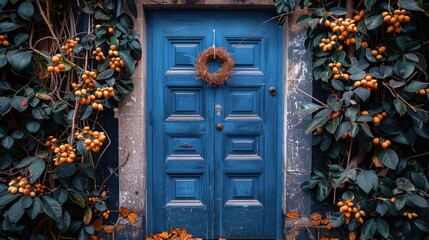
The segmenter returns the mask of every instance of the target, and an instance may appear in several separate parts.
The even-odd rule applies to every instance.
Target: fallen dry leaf
[[[286,212],[286,217],[294,219],[299,218],[300,218],[300,216],[297,212],[293,211]]]
[[[130,211],[130,209],[126,207],[122,207],[121,206],[120,211],[122,217],[127,217],[129,215]]]
[[[94,231],[98,231],[97,232],[102,230],[102,220],[100,219],[96,219],[93,223],[92,225],[94,229]]]
[[[97,237],[96,236],[91,234],[92,235],[89,235],[88,239],[91,240],[97,240]]]
[[[163,233],[158,233],[157,236],[164,239],[168,239],[169,235],[169,233],[167,232],[161,232]]]
[[[349,235],[349,240],[355,240],[356,238],[356,234],[354,232],[350,232]]]
[[[114,226],[112,225],[109,225],[105,226],[103,230],[104,230],[105,233],[109,234],[113,232],[114,230]]]
[[[136,211],[133,212],[128,214],[128,218],[131,223],[135,223],[136,219],[138,216]]]

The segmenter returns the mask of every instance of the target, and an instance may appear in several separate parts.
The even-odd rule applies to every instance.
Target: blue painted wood
[[[278,118],[281,108],[279,96],[271,96],[267,90],[271,87],[282,88],[282,83],[279,71],[278,54],[281,48],[278,28],[275,22],[271,22],[254,31],[263,22],[270,18],[272,14],[260,13],[239,13],[152,12],[149,16],[149,46],[148,103],[153,127],[149,128],[148,181],[148,229],[150,233],[168,230],[171,225],[179,227],[185,226],[194,236],[208,238],[263,239],[276,238],[276,232],[281,232],[277,224],[280,208],[278,186],[282,181],[278,176],[280,168],[277,152]],[[236,63],[232,79],[222,87],[209,87],[195,78],[194,64],[199,52],[211,46],[215,40],[217,47],[222,46],[231,53]],[[223,124],[223,130],[217,131],[215,127],[217,123]],[[218,66],[214,63],[209,67],[215,72]],[[250,36],[246,37],[250,32],[255,32]]]

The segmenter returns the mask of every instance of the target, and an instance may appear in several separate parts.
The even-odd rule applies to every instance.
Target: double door
[[[158,12],[149,14],[149,29],[148,110],[151,125],[148,164],[149,177],[148,182],[148,227],[149,233],[159,232],[167,230],[172,226],[177,227],[186,227],[195,237],[249,239],[276,238],[277,190],[278,182],[282,180],[277,178],[277,117],[279,113],[277,89],[281,84],[278,72],[278,55],[281,48],[278,45],[278,28],[275,22],[271,22],[254,31],[262,23],[271,17],[271,14],[249,13],[233,13]],[[232,77],[224,86],[210,87],[196,78],[194,65],[199,53],[214,44],[223,47],[230,53],[235,63]],[[217,71],[218,65],[215,60],[210,67],[212,71]]]

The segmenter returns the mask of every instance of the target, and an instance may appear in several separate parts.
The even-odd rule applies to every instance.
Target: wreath
[[[223,48],[218,48],[210,47],[199,54],[199,56],[196,62],[195,69],[196,67],[196,73],[199,79],[206,82],[210,86],[215,86],[222,85],[229,80],[232,74],[232,69],[234,65],[234,62],[227,51]],[[212,61],[219,61],[221,65],[217,72],[211,73],[208,70],[208,64]]]

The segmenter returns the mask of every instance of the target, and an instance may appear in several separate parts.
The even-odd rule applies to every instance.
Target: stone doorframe
[[[116,111],[115,115],[118,119],[119,169],[119,204],[138,211],[139,218],[135,229],[124,236],[128,239],[141,239],[146,230],[147,192],[146,117],[146,101],[147,43],[146,39],[147,33],[145,9],[158,9],[162,8],[175,9],[179,8],[194,9],[216,9],[229,10],[252,9],[256,10],[265,9],[274,9],[273,0],[158,0],[136,0],[138,11],[138,16],[135,20],[134,33],[140,34],[140,42],[142,46],[142,57],[137,66],[133,77],[134,89],[130,94],[125,97]],[[282,198],[282,206],[283,212],[294,211],[308,215],[311,210],[311,200],[308,192],[303,192],[300,187],[301,183],[310,176],[312,155],[311,146],[311,136],[304,135],[304,129],[312,116],[297,115],[296,110],[301,103],[311,101],[302,91],[312,95],[312,62],[310,54],[304,47],[305,29],[295,24],[298,14],[287,15],[284,27],[283,78],[284,89],[283,96],[284,105],[283,118],[283,158],[282,171],[283,175]]]

